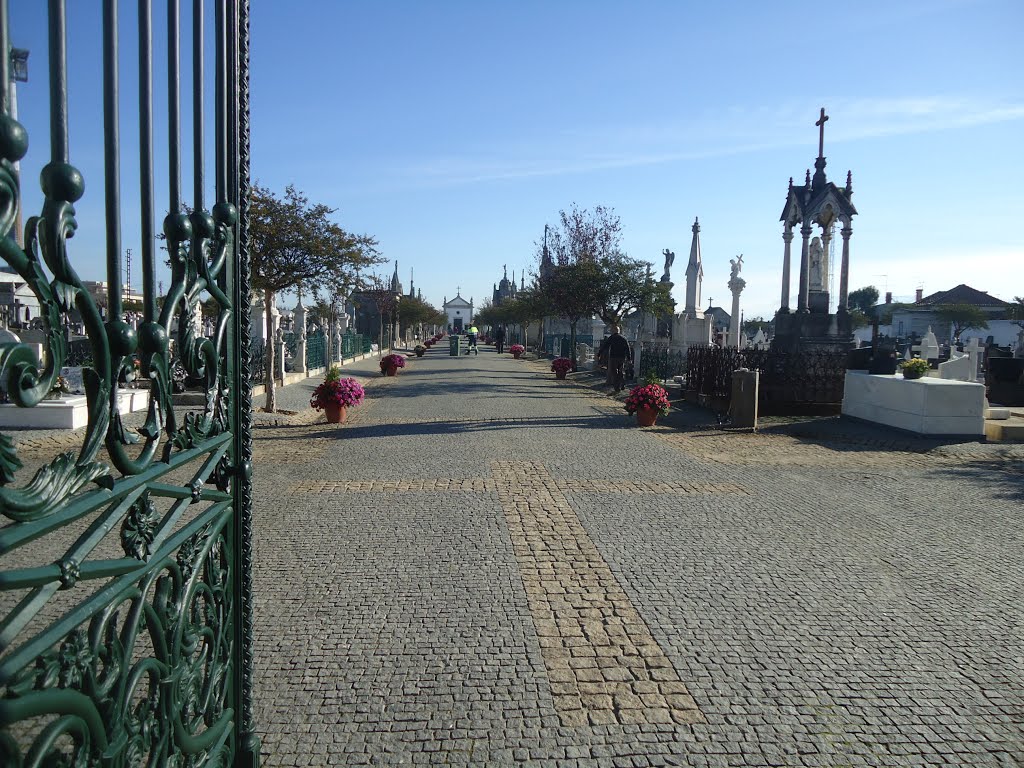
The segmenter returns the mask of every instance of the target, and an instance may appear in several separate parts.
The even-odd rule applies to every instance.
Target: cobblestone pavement
[[[266,765],[809,766],[1019,766],[1024,764],[1024,591],[1021,446],[921,443],[834,421],[773,425],[763,434],[730,433],[709,426],[704,412],[686,409],[642,431],[602,392],[554,379],[543,364],[500,357],[486,347],[479,357],[454,359],[435,349],[394,377],[369,380],[368,399],[341,428],[305,420],[256,430],[257,717]]]

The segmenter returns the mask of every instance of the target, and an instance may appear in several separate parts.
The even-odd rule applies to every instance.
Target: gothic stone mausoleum
[[[840,188],[828,180],[825,172],[826,160],[823,154],[824,125],[828,119],[823,108],[816,124],[819,128],[819,150],[813,178],[808,168],[804,185],[794,185],[791,177],[785,207],[782,213],[784,249],[781,306],[775,318],[775,335],[772,348],[781,351],[838,350],[853,347],[853,335],[848,309],[849,243],[852,232],[852,217],[858,213],[852,202],[852,173],[848,172],[845,187]],[[837,307],[834,314],[830,312],[830,258],[834,249],[834,236],[837,225],[842,241]],[[796,311],[790,309],[791,244],[798,224],[801,237],[798,296]],[[820,234],[812,238],[816,229]]]

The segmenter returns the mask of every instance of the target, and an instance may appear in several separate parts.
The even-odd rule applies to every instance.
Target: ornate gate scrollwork
[[[151,766],[258,765],[259,749],[252,722],[251,477],[251,390],[249,381],[248,166],[248,0],[193,0],[191,35],[182,43],[179,0],[166,0],[167,77],[165,106],[154,120],[152,1],[138,2],[139,172],[138,208],[143,280],[141,311],[126,313],[122,277],[119,104],[119,43],[122,35],[117,0],[102,0],[105,237],[107,282],[102,294],[78,276],[72,238],[78,227],[75,205],[86,193],[86,181],[70,158],[65,0],[49,0],[50,158],[40,172],[42,212],[27,219],[22,238],[0,237],[0,256],[38,303],[44,328],[41,357],[32,344],[0,340],[0,388],[6,392],[5,414],[29,414],[53,393],[68,359],[72,317],[92,353],[81,373],[88,424],[68,437],[22,432],[0,435],[0,766],[147,765]],[[11,113],[9,59],[2,54],[0,67],[0,233],[15,228],[22,200],[17,163],[27,156],[28,133]],[[162,234],[171,270],[169,290],[158,296],[153,134],[156,121],[166,121],[168,190]],[[181,200],[180,49],[192,49],[192,207]],[[203,386],[201,407],[176,406],[173,395],[176,367]],[[213,81],[213,158],[205,157],[207,78]],[[0,0],[0,53],[11,47],[7,0]],[[213,10],[214,62],[205,66],[206,9]],[[148,393],[146,410],[132,416],[122,404]],[[213,166],[212,204],[207,208],[206,165]],[[202,306],[215,307],[217,315],[202,322]],[[56,442],[77,448],[46,454]]]

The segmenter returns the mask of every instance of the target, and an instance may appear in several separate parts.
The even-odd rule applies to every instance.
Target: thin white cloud
[[[539,139],[533,144],[520,143],[480,148],[463,154],[438,156],[427,162],[392,169],[391,181],[410,186],[454,186],[496,181],[557,176],[623,168],[647,166],[756,152],[808,144],[812,117],[818,108],[805,104],[746,109],[738,106],[716,113],[709,112],[685,119],[608,125],[599,130],[567,128]],[[1024,117],[1024,102],[984,102],[965,97],[935,96],[879,99],[830,99],[827,108],[834,120],[827,125],[826,140],[830,144],[1020,120]]]

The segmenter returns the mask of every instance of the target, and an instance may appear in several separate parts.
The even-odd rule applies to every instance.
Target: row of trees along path
[[[330,218],[336,211],[323,204],[311,204],[306,196],[289,184],[281,198],[265,187],[254,185],[250,203],[250,239],[252,287],[263,295],[266,330],[266,394],[265,411],[276,412],[276,395],[273,364],[276,342],[274,335],[272,311],[277,293],[294,288],[307,289],[315,296],[325,292],[331,304],[336,304],[358,281],[359,270],[381,263],[376,240],[370,236],[351,234]]]
[[[574,206],[568,211],[560,210],[558,223],[554,226],[546,225],[544,240],[536,244],[540,269],[531,287],[499,305],[485,305],[476,316],[477,323],[484,325],[519,324],[528,338],[530,325],[547,317],[562,317],[570,324],[570,347],[574,368],[576,364],[576,339],[578,322],[597,315],[607,324],[619,324],[628,313],[643,312],[659,316],[673,313],[674,307],[668,283],[653,280],[652,263],[628,257],[622,249],[622,227],[620,219],[610,207],[598,206],[592,211]]]

